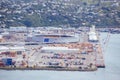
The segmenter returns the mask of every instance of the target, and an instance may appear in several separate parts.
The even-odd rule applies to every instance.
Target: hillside
[[[95,25],[98,27],[120,27],[120,3],[116,2],[102,2],[99,0],[1,0],[0,3],[0,27],[20,26],[34,27],[47,26],[66,26],[75,27],[88,26]]]

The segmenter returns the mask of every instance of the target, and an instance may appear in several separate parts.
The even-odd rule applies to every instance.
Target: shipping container
[[[7,66],[12,65],[12,58],[3,58],[2,60],[5,65]]]

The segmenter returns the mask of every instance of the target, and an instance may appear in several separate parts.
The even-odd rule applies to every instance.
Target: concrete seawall
[[[93,68],[86,69],[72,68],[56,68],[42,67],[38,67],[34,68],[30,67],[29,68],[23,67],[19,68],[21,67],[17,68],[5,67],[0,67],[0,69],[5,70],[47,70],[60,71],[96,71],[97,69],[97,67],[96,67],[92,69]]]

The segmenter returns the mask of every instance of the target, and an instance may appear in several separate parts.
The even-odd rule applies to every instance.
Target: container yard
[[[84,31],[77,29],[71,29],[73,28],[68,29],[58,28],[59,29],[53,28],[40,28],[28,29],[24,27],[18,28],[13,27],[0,33],[0,69],[11,70],[53,70],[64,71],[62,70],[69,71],[94,71],[98,69],[99,68],[105,68],[104,59],[100,42],[98,33],[97,32],[95,29],[94,25],[93,27],[89,29],[87,28],[85,29],[89,31]],[[21,30],[24,28],[24,31]]]

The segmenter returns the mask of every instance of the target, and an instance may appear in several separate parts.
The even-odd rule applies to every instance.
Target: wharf
[[[96,35],[98,39],[99,40],[89,40],[89,36],[87,32],[83,33],[83,37],[81,41],[83,41],[84,42],[80,42],[78,39],[78,42],[74,42],[52,43],[49,44],[49,43],[46,44],[38,42],[24,42],[23,39],[19,43],[17,42],[7,42],[7,40],[3,42],[0,43],[1,46],[0,51],[0,69],[9,70],[49,70],[66,71],[95,71],[99,68],[105,68],[104,60],[103,55],[99,38],[99,35]],[[17,47],[15,46],[11,48],[11,45],[17,45],[24,46],[20,48],[19,46]],[[44,41],[49,41],[47,36],[47,39]],[[96,33],[95,32],[91,32],[94,33],[94,37]],[[54,37],[50,38],[50,39],[54,38]],[[55,36],[55,39],[54,40],[57,38]],[[3,46],[4,43],[5,46]],[[28,45],[25,44],[30,44]],[[66,40],[65,38],[64,40]],[[23,38],[23,35],[22,36]],[[21,49],[18,49],[19,48]]]
[[[101,46],[100,44],[96,46],[97,48],[96,63],[96,66],[99,68],[105,68],[104,60],[102,51]]]
[[[52,46],[57,47],[67,47],[72,49],[73,48],[79,49],[80,50],[76,53],[65,53],[57,52],[53,53],[55,52],[49,53],[43,52],[42,53],[41,48],[45,46],[33,45],[28,45],[30,46],[26,45],[25,47],[28,51],[23,52],[26,53],[26,56],[22,61],[24,61],[24,65],[23,63],[19,64],[19,67],[17,64],[13,66],[9,65],[11,66],[6,66],[0,67],[0,69],[11,70],[49,70],[66,71],[94,71],[98,69],[96,68],[103,68],[105,67],[102,53],[101,48],[99,44],[93,46],[93,44],[86,42],[88,43],[77,43],[61,44],[49,44],[46,46],[54,47]],[[93,47],[96,47],[96,50],[94,51]],[[20,58],[19,54],[17,58]],[[55,64],[53,63],[51,62],[55,62]],[[30,54],[27,55],[27,53],[28,53]],[[59,56],[56,56],[57,55]]]
[[[97,67],[88,69],[84,69],[74,68],[61,68],[57,67],[59,68],[55,67],[57,68],[44,67],[33,67],[35,68],[31,67],[28,68],[24,67],[15,68],[11,67],[0,67],[0,69],[5,70],[47,70],[60,71],[96,71],[97,69]]]

